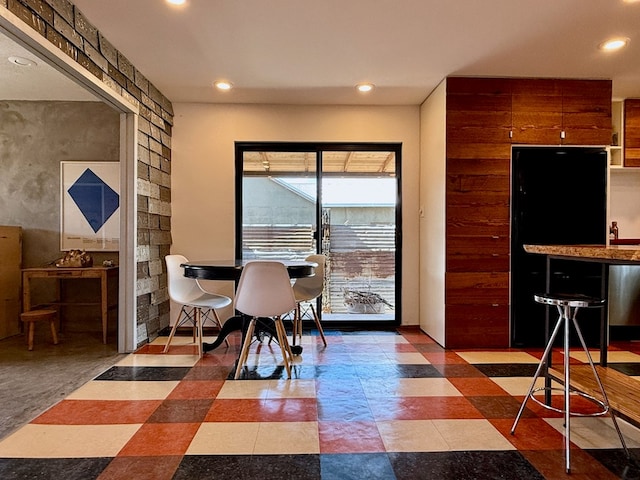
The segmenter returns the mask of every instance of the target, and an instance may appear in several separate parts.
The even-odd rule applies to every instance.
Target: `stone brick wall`
[[[171,141],[173,118],[173,110],[170,101],[139,72],[132,63],[105,38],[69,0],[0,0],[0,8],[6,8],[106,85],[139,107],[137,199],[138,197],[137,228],[137,341],[139,345],[156,336],[160,330],[169,325],[169,305],[166,273],[163,257],[170,251],[171,237],[170,207]]]

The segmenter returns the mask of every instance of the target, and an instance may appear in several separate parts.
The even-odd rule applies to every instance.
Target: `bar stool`
[[[28,326],[27,334],[28,344],[28,350],[32,352],[33,347],[35,324],[38,321],[49,321],[54,344],[58,345],[58,340],[55,323],[57,315],[57,311],[53,310],[33,310],[21,313],[20,317],[23,323]]]
[[[534,300],[538,303],[557,307],[559,317],[547,344],[528,391],[522,403],[511,430],[511,434],[513,435],[528,400],[531,399],[543,407],[564,414],[566,472],[570,474],[570,416],[601,416],[609,413],[626,455],[629,457],[629,453],[614,413],[611,409],[604,387],[598,374],[576,319],[577,312],[581,308],[590,308],[603,307],[605,300],[578,294],[554,294],[546,293],[534,295]],[[602,396],[602,401],[592,396],[574,389],[570,387],[570,367],[569,363],[570,347],[569,338],[571,324],[573,324]],[[535,383],[543,371],[545,375],[551,361],[551,353],[555,339],[564,324],[564,343],[563,347],[564,363],[564,385],[562,389],[548,386],[535,388]],[[601,407],[600,411],[592,413],[571,412],[570,407],[570,393],[577,394],[594,402]],[[532,395],[540,391],[550,392],[552,390],[562,390],[564,395],[564,408],[560,409],[542,402]]]

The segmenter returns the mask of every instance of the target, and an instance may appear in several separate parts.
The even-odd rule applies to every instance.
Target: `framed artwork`
[[[120,232],[120,162],[61,161],[61,251],[76,249],[91,251],[118,251]]]

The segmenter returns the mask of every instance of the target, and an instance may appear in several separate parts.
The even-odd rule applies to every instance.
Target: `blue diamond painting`
[[[95,233],[97,233],[119,207],[119,195],[108,185],[90,169],[86,169],[68,190],[69,194]]]

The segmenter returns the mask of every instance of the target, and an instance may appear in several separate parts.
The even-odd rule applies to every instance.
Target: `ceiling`
[[[447,75],[612,78],[615,98],[640,97],[640,1],[622,0],[396,0],[188,0],[185,6],[173,7],[160,0],[72,0],[88,19],[172,102],[356,105],[419,105]],[[2,58],[18,54],[0,42],[0,98],[7,98],[21,86],[37,97],[74,97],[79,94],[74,83],[56,84],[49,74],[40,61],[34,75],[21,72]],[[632,39],[626,50],[607,54],[596,50],[599,43],[613,35]],[[229,92],[215,92],[211,82],[220,79],[230,80],[235,87]],[[377,87],[367,95],[355,91],[354,84],[371,81]]]
[[[59,72],[35,55],[5,35],[0,32],[0,100],[36,100],[59,101],[96,101],[96,97]],[[14,56],[33,62],[30,66],[20,66],[7,60]]]

